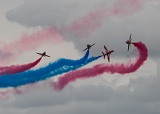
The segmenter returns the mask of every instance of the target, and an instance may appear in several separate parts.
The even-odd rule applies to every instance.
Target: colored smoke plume
[[[101,56],[94,57],[88,58],[89,54],[89,50],[88,50],[85,55],[81,58],[77,60],[74,60],[62,58],[54,62],[50,63],[46,66],[45,67],[34,70],[30,70],[25,72],[14,74],[5,74],[1,76],[0,77],[0,87],[2,88],[13,87],[17,87],[29,84],[31,84],[48,79],[49,78],[62,74],[70,71],[75,70],[88,64],[100,58]]]
[[[66,74],[59,78],[57,82],[53,83],[52,84],[56,90],[61,90],[69,83],[77,80],[78,79],[82,79],[98,76],[101,74],[106,73],[115,74],[113,73],[125,74],[134,72],[143,65],[143,64],[147,59],[148,55],[148,51],[145,45],[141,42],[136,42],[138,43],[133,43],[134,46],[138,49],[139,55],[139,56],[134,63],[128,62],[130,63],[124,64],[125,63],[119,64],[99,64],[94,66],[90,68],[82,69],[73,71]]]
[[[42,57],[41,57],[35,61],[31,63],[20,65],[16,65],[6,66],[0,67],[0,75],[2,76],[4,74],[14,74],[18,73],[23,72],[32,68],[35,66],[41,61]]]
[[[131,15],[142,9],[144,5],[147,1],[148,0],[117,0],[116,2],[111,5],[113,6],[108,6],[102,5],[96,10],[91,12],[84,16],[78,19],[77,19],[71,23],[72,24],[62,26],[59,31],[62,33],[70,33],[76,35],[76,36],[85,37],[89,36],[91,32],[95,31],[96,29],[101,27],[106,20],[108,18],[116,16],[126,16]]]
[[[16,58],[22,54],[22,53],[35,50],[36,49],[45,44],[54,44],[61,43],[63,40],[59,33],[52,27],[49,27],[51,28],[41,29],[29,35],[27,34],[22,35],[22,37],[16,41],[10,43],[4,44],[3,44],[1,49],[0,51],[2,55],[6,55],[5,57],[1,58],[0,63],[2,65],[7,63],[11,63],[12,61],[18,59]]]

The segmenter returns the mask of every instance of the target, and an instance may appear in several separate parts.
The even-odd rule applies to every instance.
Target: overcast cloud
[[[28,92],[18,95],[11,94],[9,98],[5,99],[0,99],[0,112],[3,114],[45,114],[86,114],[160,114],[160,90],[159,92],[160,84],[160,65],[159,56],[160,52],[159,48],[160,38],[160,22],[159,24],[160,17],[159,13],[160,9],[160,2],[149,2],[132,14],[115,16],[110,16],[103,21],[101,26],[98,27],[89,34],[85,36],[70,32],[62,34],[65,40],[75,43],[72,47],[68,42],[63,45],[57,46],[56,50],[50,50],[50,53],[53,53],[54,59],[58,58],[61,54],[68,57],[73,57],[66,51],[73,50],[72,53],[76,53],[76,57],[79,55],[72,48],[76,48],[83,55],[82,50],[84,49],[86,44],[97,43],[91,50],[91,55],[99,55],[103,49],[104,43],[109,49],[113,49],[116,51],[110,56],[118,56],[125,57],[135,52],[133,46],[131,46],[131,50],[127,54],[127,45],[123,42],[128,39],[130,33],[132,33],[133,41],[141,41],[146,44],[149,50],[149,57],[156,57],[158,64],[157,71],[157,75],[144,76],[148,71],[143,71],[139,76],[135,73],[129,75],[115,75],[118,76],[114,80],[110,82],[99,77],[85,80],[86,84],[81,84],[81,81],[77,81],[71,84],[67,85],[65,89],[59,92],[54,90],[46,85],[45,84],[46,81],[40,83],[41,87],[34,88],[30,87]],[[80,19],[90,13],[96,11],[102,6],[110,7],[116,0],[58,0],[60,1],[52,0],[23,0],[23,4],[21,0],[8,1],[0,0],[0,4],[1,8],[7,9],[5,17],[11,23],[16,23],[29,29],[33,29],[39,26],[43,28],[54,26],[58,29],[64,25],[68,25],[75,21]],[[124,84],[125,80],[121,79],[121,77],[125,77],[129,80],[128,84]],[[6,56],[12,55],[9,53],[4,54],[0,51],[0,54],[3,54],[2,59]],[[154,71],[152,64],[150,64],[149,69]],[[61,53],[62,49],[66,49],[65,53]],[[16,26],[15,30],[22,29]],[[102,76],[109,77],[107,73]],[[51,47],[44,47],[49,53],[47,49]],[[2,27],[7,23],[2,23]],[[102,83],[97,83],[99,79]],[[115,86],[117,82],[120,86]],[[7,34],[11,33],[8,29]],[[26,58],[22,59],[24,63]],[[28,52],[24,57],[28,56]],[[46,58],[43,62],[48,60]],[[130,78],[130,75],[134,76]],[[19,89],[23,89],[23,87]]]
[[[95,42],[97,43],[94,50],[93,54],[98,55],[103,49],[104,44],[108,46],[108,48],[116,50],[116,52],[112,55],[120,55],[125,53],[127,49],[127,45],[124,45],[124,41],[128,39],[130,32],[132,35],[133,41],[143,41],[147,46],[149,50],[149,54],[155,56],[159,55],[160,52],[158,48],[159,47],[160,37],[159,39],[160,33],[159,31],[160,27],[160,22],[159,24],[160,17],[159,13],[160,9],[160,2],[149,2],[133,13],[123,16],[124,15],[114,16],[110,16],[103,21],[101,26],[96,29],[87,36],[78,36],[74,34],[70,33],[64,33],[64,39],[73,41],[76,47],[80,52],[85,46],[88,42],[90,44]],[[42,27],[53,26],[59,28],[63,25],[67,25],[78,19],[79,19],[90,13],[95,11],[105,3],[106,7],[112,6],[115,1],[102,1],[104,0],[97,1],[93,0],[81,1],[70,0],[66,1],[40,0],[24,0],[24,3],[20,6],[16,8],[9,10],[6,14],[7,19],[11,21],[19,23],[25,26],[31,27],[42,26]]]
[[[6,112],[10,112],[18,114],[32,114],[30,113],[38,114],[42,114],[46,113],[49,114],[53,113],[60,114],[83,114],[81,113],[90,114],[95,114],[99,113],[104,114],[125,114],[123,113],[130,114],[159,114],[160,110],[159,108],[160,104],[159,96],[160,96],[159,88],[160,86],[160,78],[155,76],[143,77],[145,76],[139,76],[139,78],[135,79],[130,79],[130,83],[128,85],[124,85],[119,87],[115,89],[112,88],[114,87],[109,86],[108,82],[107,81],[105,85],[103,84],[95,85],[89,84],[91,85],[82,85],[79,87],[74,87],[71,85],[67,86],[63,91],[59,92],[52,90],[45,86],[43,88],[32,91],[29,91],[31,92],[20,95],[15,95],[15,99],[12,99],[13,95],[9,100],[8,98],[8,102],[1,102],[1,109],[0,109],[3,114],[6,114]],[[10,110],[3,110],[7,108]],[[94,81],[96,82],[96,77]]]

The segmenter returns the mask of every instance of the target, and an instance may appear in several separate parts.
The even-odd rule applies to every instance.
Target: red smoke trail
[[[47,43],[55,44],[60,43],[62,42],[62,38],[58,32],[57,34],[57,31],[53,28],[49,28],[45,29],[42,29],[38,31],[34,32],[30,35],[25,34],[18,40],[11,43],[6,44],[2,45],[1,51],[0,51],[3,56],[5,56],[0,59],[0,64],[3,65],[7,63],[10,63],[11,62],[24,52],[28,51],[32,51],[32,50],[36,49],[44,44],[49,44]]]
[[[39,85],[36,84],[38,83],[33,83],[35,84],[24,85],[26,86],[15,88],[8,88],[0,91],[0,100],[5,99],[7,99],[14,95],[19,95],[27,93],[31,91],[32,88],[32,90],[37,89],[41,89]]]
[[[9,74],[13,74],[22,72],[29,69],[33,67],[39,63],[41,61],[42,57],[40,57],[40,58],[33,62],[28,64],[20,65],[15,65],[17,66],[13,65],[8,67],[9,66],[1,67],[0,68],[0,75],[5,74],[3,73]],[[26,85],[24,89],[26,90],[23,91],[18,88],[6,89],[4,91],[0,91],[0,99],[5,99],[9,98],[11,94],[21,94],[26,93],[29,89],[35,87],[33,86],[37,86],[34,84],[28,84],[30,85]]]
[[[8,88],[7,90],[0,91],[0,99],[7,99],[9,96],[11,92]]]
[[[94,30],[102,25],[102,23],[104,20],[108,15],[106,12],[106,9],[105,8],[101,8],[97,10],[97,11],[89,13],[89,14],[79,19],[74,21],[71,25],[66,26],[62,26],[61,30],[59,30],[63,33],[72,33],[79,36],[87,36],[91,33],[90,32],[94,31]]]
[[[146,3],[144,1],[140,0],[122,0],[124,1],[120,0],[122,1],[116,1],[118,2],[114,3],[113,7],[111,9],[111,14],[118,15],[129,15],[134,13],[142,8],[144,3]]]
[[[27,90],[23,91],[17,88],[10,88],[8,89],[7,89],[0,91],[0,100],[5,100],[9,98],[14,95],[18,95],[26,93],[26,91]]]
[[[148,51],[145,45],[141,42],[136,42],[138,43],[133,43],[134,46],[138,49],[139,55],[139,56],[134,63],[120,64],[102,64],[96,65],[91,68],[82,69],[70,72],[66,74],[59,78],[57,82],[53,83],[50,84],[53,85],[56,90],[61,90],[69,83],[73,81],[76,81],[78,79],[83,79],[97,76],[101,74],[106,73],[115,74],[113,73],[125,74],[134,72],[139,68],[140,68],[141,64],[142,66],[143,64],[147,59],[148,55]]]
[[[32,68],[39,63],[42,58],[41,56],[40,58],[35,61],[34,62],[22,65],[16,65],[8,66],[0,67],[0,75],[7,74],[13,74],[22,72],[30,69],[31,68]]]
[[[106,19],[110,17],[123,15],[128,16],[126,15],[131,15],[136,12],[140,10],[147,1],[143,0],[118,0],[110,7],[106,7],[102,6],[97,10],[86,15],[79,19],[78,19],[69,25],[68,26],[64,26],[59,30],[63,33],[65,33],[69,32],[74,34],[75,35],[80,36],[82,37],[87,36],[92,32],[98,28],[102,26],[102,24]]]

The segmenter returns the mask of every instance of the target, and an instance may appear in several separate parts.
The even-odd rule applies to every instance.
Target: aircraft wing
[[[130,44],[128,44],[128,52],[129,50]]]
[[[130,42],[132,40],[131,35],[131,33],[129,38]]]
[[[82,50],[84,51],[88,49],[87,47],[86,49]]]
[[[109,50],[107,48],[104,44],[104,48],[107,52]]]
[[[37,53],[36,51],[36,54],[42,55],[42,53]]]
[[[108,62],[110,62],[110,56],[108,56]]]
[[[45,55],[45,57],[51,57],[49,55]]]
[[[94,44],[90,45],[92,46],[96,44],[95,42]]]
[[[103,55],[102,55],[104,58],[105,60],[105,54],[102,52]]]

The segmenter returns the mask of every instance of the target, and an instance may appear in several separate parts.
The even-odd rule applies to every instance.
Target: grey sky
[[[98,55],[103,49],[104,44],[108,46],[108,48],[116,50],[114,55],[120,55],[124,53],[127,49],[127,45],[124,46],[124,41],[128,39],[130,33],[132,33],[133,41],[143,41],[147,46],[149,50],[149,54],[155,56],[159,55],[160,52],[158,48],[159,47],[160,37],[159,39],[160,34],[158,30],[160,29],[160,25],[159,21],[160,19],[160,15],[158,15],[160,8],[160,3],[149,2],[140,9],[132,14],[124,16],[123,15],[117,16],[110,16],[108,19],[107,17],[103,23],[102,21],[102,25],[95,30],[88,36],[78,36],[73,33],[64,33],[64,39],[74,42],[76,48],[80,51],[85,47],[85,44],[90,43],[90,44],[95,42],[97,43],[94,50],[93,54]],[[42,26],[42,27],[53,26],[59,28],[63,25],[67,25],[78,19],[79,19],[88,14],[95,11],[103,4],[109,5],[113,5],[114,1],[93,1],[89,0],[85,1],[77,1],[71,0],[67,1],[37,0],[24,0],[24,3],[16,8],[9,10],[6,14],[7,19],[11,21],[19,23],[25,26],[31,27]]]
[[[3,114],[9,114],[13,113],[18,114],[54,114],[52,113],[59,114],[160,114],[160,102],[159,98],[160,94],[159,87],[160,89],[160,77],[159,79],[160,60],[157,69],[157,75],[144,76],[144,74],[138,75],[133,74],[136,78],[131,79],[128,77],[129,83],[128,85],[120,86],[115,89],[114,85],[110,84],[106,80],[105,84],[96,84],[98,78],[93,78],[92,83],[90,80],[86,81],[89,85],[81,85],[78,87],[74,87],[78,81],[75,82],[75,85],[69,84],[63,91],[59,92],[53,90],[46,85],[42,83],[41,88],[30,88],[29,92],[19,95],[11,95],[8,99],[0,100],[0,112]],[[70,32],[63,34],[64,39],[67,41],[73,42],[75,47],[80,53],[85,54],[81,52],[87,44],[97,43],[91,50],[91,55],[99,55],[103,49],[103,45],[106,45],[109,49],[113,49],[116,51],[112,55],[121,56],[125,56],[130,54],[135,51],[132,45],[131,47],[131,51],[127,54],[127,45],[123,42],[128,39],[130,33],[132,33],[133,41],[141,41],[145,43],[149,50],[149,56],[156,57],[159,59],[160,47],[159,49],[160,37],[159,39],[160,33],[160,22],[159,24],[160,17],[159,13],[160,9],[160,3],[156,2],[152,2],[144,5],[141,9],[130,15],[122,16],[124,15],[114,16],[105,19],[101,26],[97,28],[93,31],[87,36],[81,36]],[[86,15],[97,10],[99,7],[104,5],[109,6],[113,4],[115,0],[67,0],[58,0],[60,1],[52,0],[17,0],[11,1],[7,0],[0,0],[0,4],[1,8],[7,9],[6,16],[5,18],[12,23],[17,23],[29,29],[31,28],[33,29],[39,26],[44,27],[55,26],[57,29],[64,25],[68,25],[74,21],[81,18]],[[54,46],[58,50],[62,50],[67,47],[71,48],[65,44],[61,48]],[[118,75],[114,82],[121,83],[118,79],[124,76],[122,75]],[[24,56],[29,58],[28,53]],[[57,53],[51,50],[50,53]],[[152,69],[152,65],[148,67]],[[65,55],[70,54],[66,52]],[[48,49],[46,47],[42,49]],[[57,58],[57,55],[53,56]],[[2,53],[0,50],[0,54]],[[126,77],[129,75],[125,75]]]
[[[46,87],[43,89],[34,91],[33,90],[23,95],[17,95],[14,100],[9,99],[8,102],[1,102],[1,109],[0,109],[3,114],[5,114],[11,110],[15,113],[28,114],[34,113],[35,114],[41,114],[45,113],[49,114],[53,113],[60,114],[69,114],[67,113],[74,114],[79,114],[83,113],[88,114],[95,114],[99,113],[104,114],[125,114],[123,113],[132,114],[157,114],[160,112],[159,108],[160,104],[159,96],[160,94],[159,90],[160,84],[160,78],[153,76],[143,77],[143,76],[136,79],[130,79],[130,81],[129,85],[127,85],[121,86],[116,89],[114,89],[108,85],[106,81],[106,85],[83,85],[77,88],[78,87],[74,87],[71,85],[67,86],[64,90],[60,92],[54,91],[50,89],[45,89]],[[10,110],[3,110],[7,108]]]

